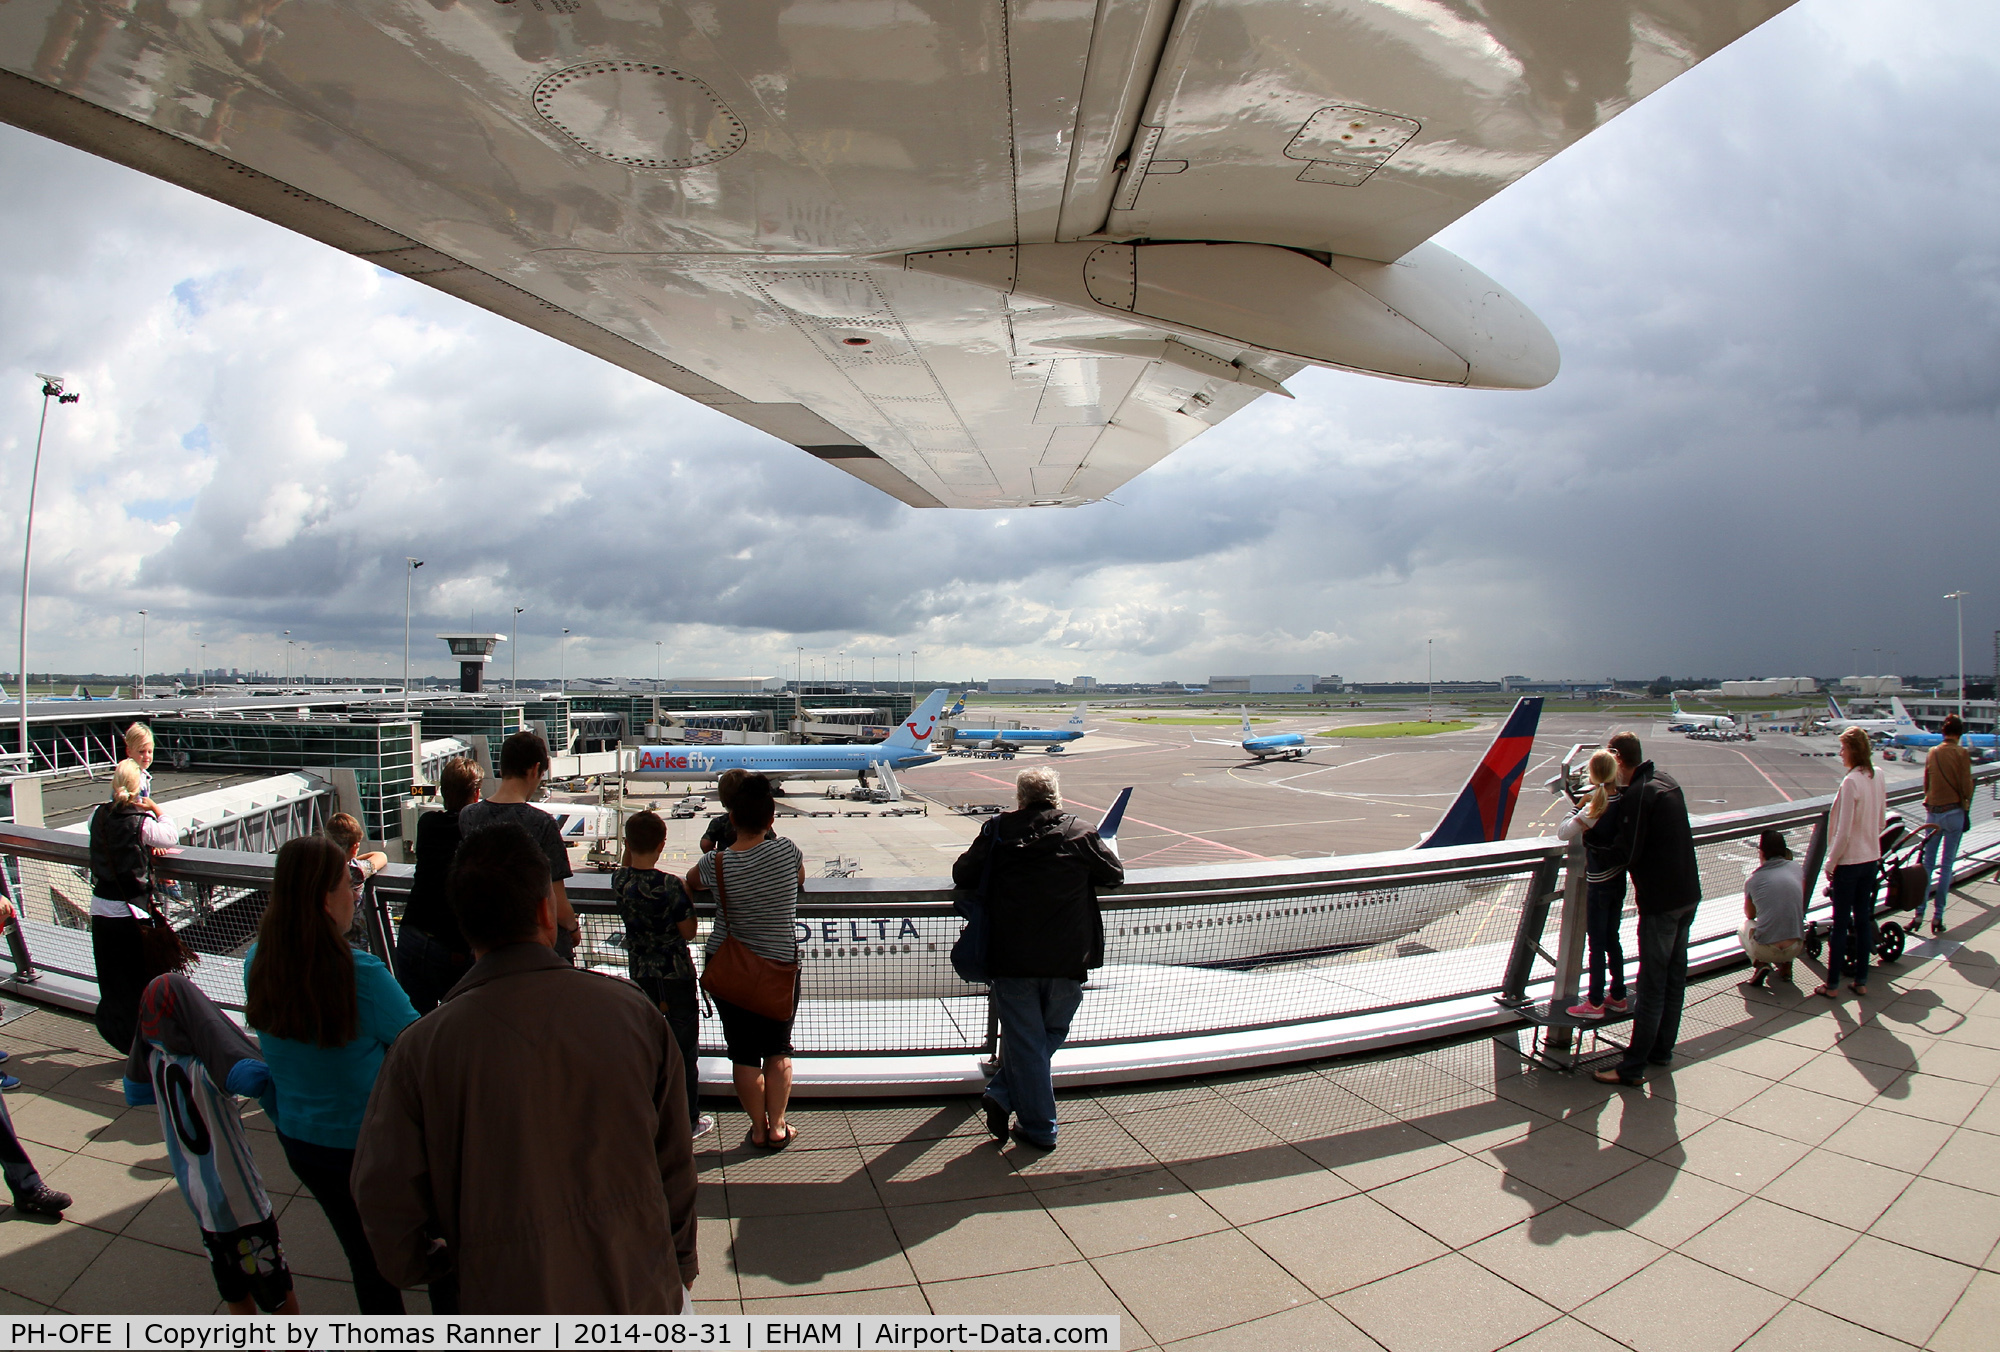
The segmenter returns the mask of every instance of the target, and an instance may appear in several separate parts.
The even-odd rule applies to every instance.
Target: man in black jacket
[[[1699,867],[1684,795],[1677,782],[1644,759],[1637,736],[1619,731],[1605,743],[1618,759],[1623,810],[1614,852],[1627,871],[1639,916],[1639,965],[1636,1000],[1629,1047],[1617,1067],[1597,1072],[1598,1081],[1632,1086],[1643,1082],[1646,1065],[1670,1065],[1684,1004],[1690,933],[1701,897]]]
[[[953,865],[955,886],[985,891],[988,932],[986,966],[1001,1028],[999,1067],[981,1099],[990,1133],[1005,1141],[1010,1114],[1017,1120],[1015,1139],[1044,1150],[1055,1146],[1058,1126],[1050,1059],[1066,1038],[1089,971],[1103,964],[1103,929],[1094,889],[1123,883],[1123,865],[1096,833],[1062,810],[1058,776],[1051,767],[1024,770],[1017,779],[1017,810],[998,817]]]

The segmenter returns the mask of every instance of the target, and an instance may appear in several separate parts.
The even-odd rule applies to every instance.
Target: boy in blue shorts
[[[715,1128],[714,1117],[700,1113],[699,1100],[697,979],[688,944],[698,930],[692,904],[679,879],[656,868],[666,841],[666,824],[658,814],[647,810],[626,820],[624,864],[612,874],[612,890],[624,925],[629,977],[664,1014],[682,1053],[693,1134],[697,1139]]]

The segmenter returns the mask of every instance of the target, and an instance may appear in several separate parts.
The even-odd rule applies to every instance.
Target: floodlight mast
[[[36,373],[42,383],[43,404],[38,428],[26,517],[19,625],[18,722],[20,773],[26,774],[32,771],[32,752],[29,740],[26,639],[27,634],[34,511],[49,401],[54,398],[59,404],[74,404],[80,401],[80,393],[65,393],[63,377]]]

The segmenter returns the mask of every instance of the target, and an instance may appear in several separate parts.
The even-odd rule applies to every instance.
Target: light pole
[[[520,615],[527,609],[518,605],[513,607],[513,631],[510,643],[510,694],[517,693],[518,685],[518,621]]]
[[[289,665],[292,645],[289,630],[282,631],[284,640],[284,683],[289,686],[290,669]]]
[[[561,631],[562,636],[559,642],[559,695],[566,695],[566,642],[571,630],[565,627]]]
[[[655,690],[656,697],[659,693],[662,680],[661,667],[663,644],[661,640],[655,640],[656,654],[656,667]]]
[[[139,646],[139,688],[138,698],[142,700],[146,697],[145,693],[146,685],[146,633],[148,610],[140,609],[137,613],[142,621],[142,629],[141,642]]]
[[[843,695],[846,691],[844,650],[839,650],[837,654],[836,669],[836,680],[843,685]]]
[[[1943,599],[1953,600],[1956,606],[1957,622],[1959,685],[1958,692],[1958,714],[1962,725],[1965,712],[1965,673],[1962,602],[1967,593],[1961,589],[1944,595]]]
[[[414,572],[424,566],[424,561],[410,556],[405,556],[406,566],[406,594],[405,647],[403,681],[403,698],[405,715],[410,711],[409,691],[410,667],[410,635]]]
[[[1433,721],[1434,691],[1434,671],[1432,659],[1434,639],[1427,638],[1426,642],[1427,662],[1427,693],[1426,722]]]
[[[49,402],[53,398],[60,404],[79,403],[80,394],[64,393],[64,378],[37,373],[42,383],[43,404],[38,429],[27,510],[21,588],[19,661],[19,738],[18,749],[22,774],[32,770],[32,755],[28,731],[28,683],[26,667],[26,649],[34,509],[39,475],[39,468]]]
[[[802,727],[803,717],[802,712],[803,682],[803,645],[795,645],[795,713],[794,722]]]

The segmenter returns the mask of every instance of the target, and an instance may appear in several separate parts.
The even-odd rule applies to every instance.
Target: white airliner
[[[629,779],[664,781],[713,781],[732,768],[761,772],[777,782],[789,779],[864,779],[877,765],[886,765],[893,771],[900,771],[942,759],[928,748],[949,692],[939,687],[883,742],[869,744],[733,745],[694,746],[674,744],[637,747],[633,768],[624,775]]]
[[[208,195],[532,327],[766,432],[914,507],[1065,507],[1096,501],[1308,365],[1450,387],[1535,389],[1558,374],[1556,341],[1518,298],[1430,238],[1648,94],[1788,7],[1792,0],[989,0],[607,3],[603,0],[293,0],[287,4],[25,2],[0,7],[0,119]]]
[[[1239,743],[1191,736],[1193,741],[1217,745],[1238,745],[1243,753],[1261,761],[1272,758],[1295,760],[1302,759],[1317,750],[1329,750],[1331,743],[1309,743],[1304,735],[1296,732],[1284,732],[1261,735],[1254,734],[1247,706],[1241,706],[1242,737]]]
[[[1827,698],[1832,720],[1837,730],[1847,727],[1857,727],[1874,736],[1887,736],[1901,732],[1922,731],[1902,708],[1900,699],[1893,701],[1898,716],[1887,718],[1860,718],[1844,713],[1833,694],[1829,692]]]
[[[1670,699],[1672,716],[1668,724],[1669,731],[1707,730],[1734,731],[1739,727],[1734,717],[1726,714],[1688,714],[1679,707],[1677,695],[1671,695]]]

